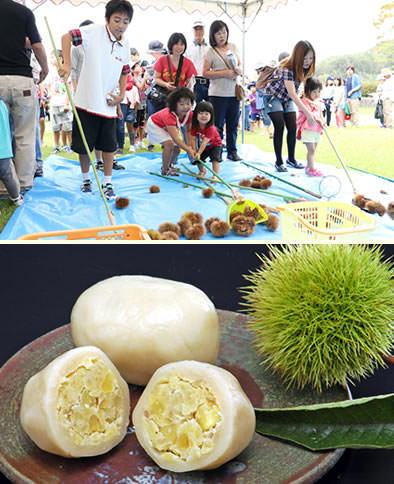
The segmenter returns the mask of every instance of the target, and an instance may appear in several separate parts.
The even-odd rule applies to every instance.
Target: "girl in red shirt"
[[[151,144],[162,144],[163,148],[162,153],[162,174],[167,175],[178,175],[174,167],[181,149],[185,150],[191,158],[196,158],[196,154],[191,145],[191,139],[190,135],[192,115],[192,108],[195,98],[194,93],[189,89],[185,87],[181,87],[174,90],[167,98],[167,107],[153,114],[148,120],[147,127],[148,139]],[[180,132],[182,127],[186,127],[186,143],[180,136]]]
[[[222,160],[221,154],[222,152],[222,141],[217,129],[214,124],[214,110],[211,102],[201,101],[196,107],[193,114],[191,133],[192,145],[193,149],[196,153],[196,158],[205,161],[208,157],[212,164],[214,172],[219,174],[219,167]],[[192,164],[197,164],[199,169],[199,173],[202,177],[206,175],[206,171],[203,165],[196,160]]]

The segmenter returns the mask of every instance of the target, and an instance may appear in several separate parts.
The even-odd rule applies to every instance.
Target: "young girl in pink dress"
[[[322,88],[322,84],[318,78],[308,78],[305,83],[304,90],[304,95],[301,100],[301,101],[312,114],[320,119],[319,123],[308,121],[304,113],[300,110],[297,120],[297,139],[301,140],[306,145],[307,151],[307,166],[305,169],[306,175],[317,177],[323,176],[323,173],[316,169],[314,159],[317,146],[321,139],[323,132],[322,128],[326,126],[322,116],[322,105],[319,99]]]

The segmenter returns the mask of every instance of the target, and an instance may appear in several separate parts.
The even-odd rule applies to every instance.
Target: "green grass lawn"
[[[379,129],[377,121],[373,119],[374,107],[360,108],[361,126],[357,129],[349,127],[340,130],[332,125],[329,129],[329,134],[345,164],[390,178],[394,178],[392,158],[394,150],[394,130]],[[324,134],[323,139],[316,152],[316,162],[323,163],[340,167],[340,162]],[[273,152],[272,140],[266,135],[262,135],[261,130],[254,133],[245,132],[245,144],[253,144],[265,152]],[[2,199],[0,203],[0,232],[14,211],[14,207],[11,201]],[[53,147],[53,136],[49,122],[47,122],[44,140],[43,155],[44,161],[50,154]],[[305,161],[306,155],[306,149],[302,143],[297,143],[296,150],[296,159]],[[79,159],[76,154],[60,153],[63,157],[75,160]],[[129,142],[127,137],[123,153],[128,153],[129,147]],[[286,144],[284,139],[284,157],[286,154]],[[241,134],[237,141],[241,143]],[[142,153],[147,150],[137,150]],[[158,146],[154,151],[159,151]]]

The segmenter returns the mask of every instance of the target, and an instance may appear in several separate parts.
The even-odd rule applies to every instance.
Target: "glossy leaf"
[[[327,450],[335,448],[394,448],[394,394],[383,395],[327,404],[319,404],[279,409],[255,409],[256,417],[256,432],[266,436],[275,437],[293,442],[312,450]]]

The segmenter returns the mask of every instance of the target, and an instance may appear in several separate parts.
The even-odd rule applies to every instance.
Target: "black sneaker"
[[[100,171],[104,171],[104,162],[100,160],[101,161],[97,161],[96,164],[96,169]]]
[[[275,163],[275,167],[278,172],[288,172],[287,168],[286,167],[283,163],[281,164],[279,164]]]
[[[125,168],[124,166],[120,164],[116,161],[114,161],[113,164],[113,169],[116,170],[124,170]]]
[[[228,154],[227,155],[227,159],[231,160],[232,161],[241,161],[242,159],[238,154],[237,152],[233,152]]]
[[[104,186],[103,184],[102,187],[103,191],[105,196],[107,200],[114,200],[116,197],[113,186],[111,183],[108,183]]]
[[[299,169],[303,169],[304,167],[304,165],[295,160],[291,161],[288,158],[286,161],[287,165],[288,165],[294,168]]]
[[[86,193],[92,194],[92,184],[90,179],[87,179],[86,181],[85,179],[81,185],[81,192]]]
[[[43,177],[43,167],[40,165],[36,165],[36,169],[34,174],[34,178],[39,177]]]

